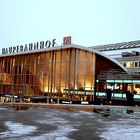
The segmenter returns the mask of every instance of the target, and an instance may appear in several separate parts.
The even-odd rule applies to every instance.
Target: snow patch
[[[57,130],[55,130],[47,134],[43,134],[42,136],[28,137],[26,137],[22,139],[20,138],[22,140],[28,140],[26,139],[31,140],[72,140],[67,137],[68,133],[73,132],[71,131],[76,131],[76,129],[74,129],[71,125],[65,124],[67,125],[62,125],[58,126],[57,124]]]
[[[125,120],[123,119],[119,119],[121,120],[110,122],[112,123],[108,123],[106,127],[102,129],[103,131],[101,135],[99,136],[102,138],[106,140],[124,140],[122,139],[131,140],[139,140],[140,138],[140,132],[139,134],[140,129],[140,125],[139,125],[134,126],[134,121],[137,121],[132,119]],[[136,122],[138,123],[140,124],[140,122]]]
[[[66,119],[58,117],[56,117],[57,115],[55,117],[49,116],[51,115],[46,115],[46,119],[39,121],[37,122],[42,123],[44,124],[44,122],[47,126],[47,124],[54,125],[58,128],[57,129],[50,132],[51,133],[45,134],[41,136],[31,137],[33,138],[28,137],[29,140],[31,139],[32,140],[47,140],[45,139],[50,140],[71,140],[66,136],[71,132],[76,131],[76,130],[70,123],[69,125],[69,121],[66,120]]]
[[[15,122],[10,121],[6,121],[5,124],[8,128],[9,129],[5,132],[1,132],[0,134],[1,138],[4,137],[2,138],[9,137],[16,137],[21,136],[27,134],[29,134],[35,131],[36,129],[36,127],[34,126],[29,126],[25,125]]]
[[[0,110],[7,110],[7,108],[2,108],[1,106]]]

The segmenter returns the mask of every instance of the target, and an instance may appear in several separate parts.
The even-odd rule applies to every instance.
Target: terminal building
[[[127,96],[125,94],[130,83],[128,82],[133,78],[127,74],[127,69],[116,60],[102,53],[91,48],[81,46],[72,44],[67,44],[69,45],[64,45],[60,46],[44,48],[45,49],[27,51],[20,53],[21,52],[16,53],[12,53],[6,54],[7,53],[0,55],[0,94],[10,94],[34,97],[49,97],[53,100],[58,98],[71,101],[94,101],[99,93],[105,93],[107,88],[113,88],[114,91],[113,96],[114,97],[118,94],[120,96],[125,98]],[[127,77],[131,77],[128,81]],[[109,83],[113,80],[113,83]],[[121,75],[121,80],[119,79]]]
[[[133,91],[135,91],[136,94],[134,96],[135,100],[140,100],[140,40],[136,41],[134,41],[118,43],[113,44],[101,45],[89,47],[92,48],[94,50],[98,51],[109,56],[110,57],[115,59],[116,60],[123,66],[128,70],[129,77],[126,76],[126,80],[124,82],[123,77],[121,77],[116,79],[115,77],[114,80],[114,81],[108,78],[106,82],[109,84],[107,85],[115,85],[113,84],[119,85],[123,83],[126,83],[128,85],[128,89],[132,92]],[[124,99],[125,94],[123,95],[124,94],[120,95],[120,98]],[[113,89],[116,86],[112,86]],[[118,95],[117,96],[118,98]]]
[[[112,94],[112,100],[126,101],[126,93],[129,89],[131,92],[135,91],[134,97],[135,101],[140,101],[140,58],[139,52],[140,46],[140,41],[137,41],[98,46],[88,47],[84,47],[79,45],[71,44],[71,39],[69,43],[69,39],[68,37],[65,43],[64,41],[62,46],[55,46],[55,39],[51,42],[49,41],[37,43],[30,43],[29,45],[6,48],[2,49],[2,55],[0,55],[0,95],[3,95],[28,96],[34,99],[49,99],[45,97],[49,97],[52,101],[56,101],[59,99],[67,101],[78,102],[85,101],[93,103],[99,99],[105,99],[107,95],[107,89],[111,89]]]
[[[125,67],[127,68],[130,74],[140,74],[140,40],[136,41],[127,42],[111,44],[95,46],[89,47],[95,50],[99,51],[111,57],[116,59],[118,61]]]

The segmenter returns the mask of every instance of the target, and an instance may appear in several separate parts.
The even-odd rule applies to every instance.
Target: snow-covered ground
[[[101,129],[102,131],[102,133],[100,135],[103,139],[108,140],[140,140],[140,114],[122,114],[123,117],[122,117],[116,121],[111,121],[105,122],[105,127]]]
[[[24,135],[30,134],[32,132],[36,130],[36,127],[32,126],[29,126],[14,122],[10,121],[5,121],[4,124],[5,122],[5,126],[9,129],[7,131],[3,132],[0,133],[0,137],[2,138],[11,137],[18,137]]]
[[[57,110],[51,110],[39,108],[34,108],[24,111],[16,111],[13,109],[9,109],[0,108],[0,140],[56,140],[78,140],[76,139],[85,140],[94,140],[92,139],[99,140],[140,140],[140,114],[138,113],[127,114],[127,111],[113,112],[114,111],[109,112],[110,116],[105,116],[100,113],[89,112],[76,110],[75,111]]]

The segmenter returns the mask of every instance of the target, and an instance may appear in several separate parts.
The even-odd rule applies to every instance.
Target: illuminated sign
[[[71,43],[71,36],[66,36],[68,37],[64,37],[63,40],[63,45],[70,45]]]
[[[6,48],[2,48],[2,54],[6,54],[17,53],[29,51],[37,50],[46,48],[55,47],[55,43],[56,45],[55,41],[56,39],[51,40],[53,41],[46,40],[48,41],[42,41],[34,43],[30,43],[27,45],[28,44],[22,45],[20,45],[12,47]]]

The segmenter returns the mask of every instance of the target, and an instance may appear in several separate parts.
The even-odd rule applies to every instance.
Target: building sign
[[[63,45],[70,45],[71,43],[71,36],[67,36],[69,37],[64,37],[63,40]]]
[[[22,45],[20,45],[12,47],[6,48],[2,48],[2,54],[7,54],[16,53],[30,51],[42,49],[46,48],[55,47],[56,41],[55,43],[56,39],[51,40],[53,41],[46,40],[48,41],[42,41],[34,43],[30,43],[27,45],[28,44]]]

